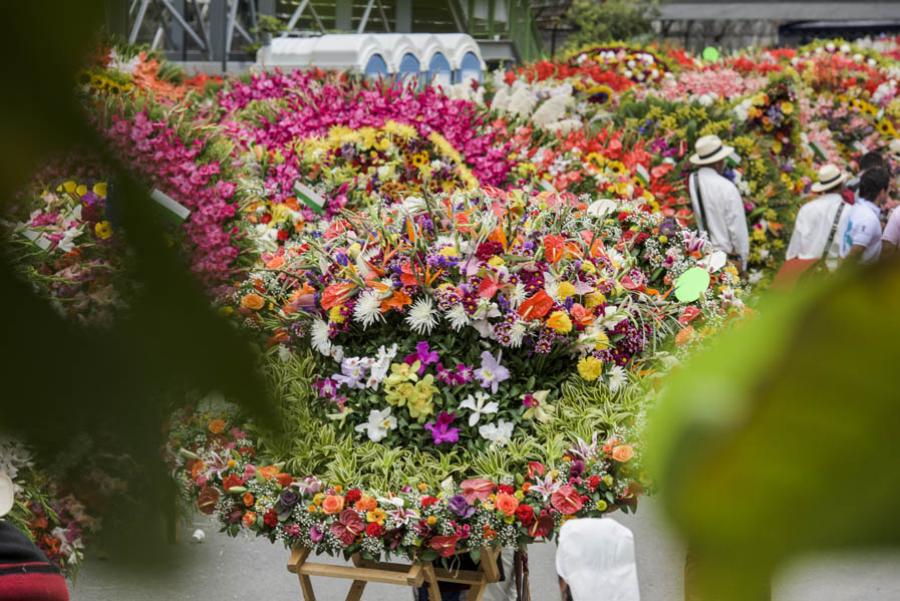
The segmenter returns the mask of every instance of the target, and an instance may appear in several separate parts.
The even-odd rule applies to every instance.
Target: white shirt
[[[749,252],[749,235],[743,203],[739,192],[734,184],[711,168],[703,166],[696,174],[691,176],[689,186],[693,210],[700,231],[706,233],[712,246],[732,256],[739,256],[745,269]],[[700,209],[695,188],[698,181],[703,203],[703,213]]]
[[[841,247],[841,258],[846,257],[853,246],[861,246],[865,248],[861,258],[861,263],[866,264],[875,262],[880,257],[882,231],[880,218],[881,210],[877,205],[863,198],[858,196],[856,201],[851,210],[843,236]]]
[[[825,194],[803,205],[797,215],[792,236],[786,254],[786,259],[818,260],[827,253],[826,262],[829,269],[833,270],[837,267],[841,254],[841,240],[848,221],[852,206],[845,203],[840,193],[834,192]],[[829,248],[825,247],[837,216],[837,212],[842,206],[841,215]]]

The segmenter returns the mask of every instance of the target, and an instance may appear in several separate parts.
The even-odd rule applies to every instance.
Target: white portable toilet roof
[[[454,70],[460,68],[462,60],[466,53],[471,52],[478,59],[482,69],[486,69],[486,65],[482,58],[479,46],[475,40],[468,34],[436,34],[435,36],[446,50],[445,55]]]
[[[382,56],[386,61],[391,72],[395,72],[399,71],[401,61],[406,54],[413,54],[422,66],[422,60],[418,50],[410,37],[415,37],[407,34],[371,34],[377,41],[381,49]]]
[[[382,49],[376,38],[372,35],[360,34],[332,34],[319,37],[310,56],[310,64],[323,69],[346,69],[363,72],[370,58],[375,54],[379,54],[389,65],[389,57],[382,55]]]
[[[350,70],[363,73],[372,55],[379,54],[392,73],[398,71],[400,62],[406,54],[412,54],[418,59],[422,70],[428,70],[434,54],[440,53],[445,57],[453,70],[459,69],[463,58],[469,51],[477,57],[484,70],[485,66],[478,43],[468,34],[328,34],[319,37],[297,38],[283,36],[272,39],[270,45],[261,48],[257,54],[257,63],[264,67],[306,68],[313,66],[325,69]]]

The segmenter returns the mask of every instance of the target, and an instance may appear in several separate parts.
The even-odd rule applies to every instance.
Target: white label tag
[[[326,202],[323,197],[307,186],[299,182],[295,182],[294,186],[294,190],[300,200],[316,213],[323,213]]]
[[[172,212],[182,221],[187,219],[191,212],[188,208],[179,203],[163,192],[155,188],[151,193],[151,198],[160,205]]]

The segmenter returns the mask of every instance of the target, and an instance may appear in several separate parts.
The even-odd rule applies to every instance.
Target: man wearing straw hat
[[[841,234],[846,228],[850,205],[846,201],[842,193],[850,176],[832,164],[826,164],[818,170],[817,180],[811,187],[811,191],[819,196],[803,205],[800,209],[796,218],[793,232],[786,254],[786,261],[809,261],[811,265],[823,259],[829,271],[837,267],[840,257]]]
[[[698,139],[695,144],[695,153],[689,159],[692,164],[698,167],[697,171],[690,176],[689,188],[694,214],[699,231],[705,232],[711,245],[715,248],[724,252],[739,265],[742,271],[746,270],[749,247],[749,236],[743,202],[735,184],[722,175],[726,158],[734,153],[734,148],[725,145],[717,135],[708,135]]]

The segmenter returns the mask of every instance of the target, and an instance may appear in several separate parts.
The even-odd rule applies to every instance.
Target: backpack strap
[[[690,179],[693,184],[693,188],[696,194],[696,197],[699,210],[699,219],[695,215],[695,220],[697,221],[698,231],[709,233],[706,227],[707,221],[705,213],[705,209],[700,186],[699,176],[699,172],[691,174]]]
[[[823,251],[821,258],[823,260],[827,259],[828,253],[834,240],[844,208],[846,203],[842,200],[838,208]]]

